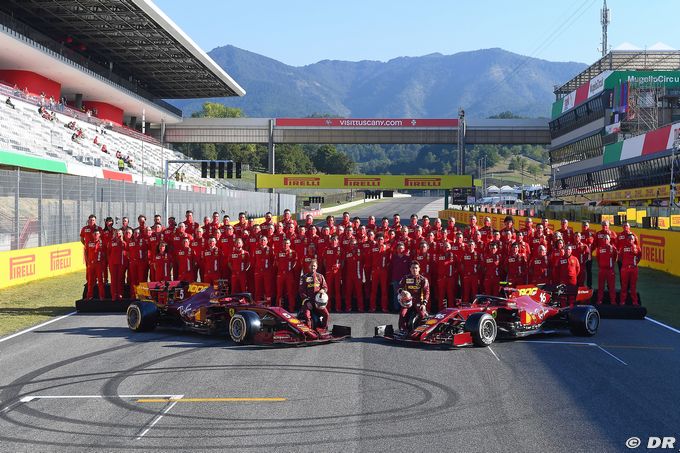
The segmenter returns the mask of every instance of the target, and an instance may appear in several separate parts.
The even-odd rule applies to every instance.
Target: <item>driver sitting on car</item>
[[[328,298],[327,292],[328,288],[326,281],[323,275],[317,272],[318,264],[317,260],[311,260],[309,266],[310,272],[303,274],[300,278],[299,291],[302,301],[302,308],[300,312],[302,320],[311,328],[315,326],[312,325],[312,314],[313,312],[321,319],[320,324],[315,327],[327,329],[329,317],[329,312],[327,308]]]
[[[430,296],[430,287],[428,279],[420,274],[420,266],[417,261],[413,261],[410,266],[410,273],[402,278],[399,285],[399,300],[401,307],[399,317],[399,329],[407,332],[409,315],[414,311],[420,319],[424,319],[427,315],[426,306]]]

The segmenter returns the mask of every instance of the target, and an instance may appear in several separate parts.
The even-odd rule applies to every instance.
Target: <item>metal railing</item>
[[[89,214],[96,214],[99,224],[103,225],[105,217],[110,216],[116,219],[115,227],[120,227],[122,216],[129,216],[131,225],[135,226],[137,215],[144,214],[150,222],[154,214],[163,212],[164,190],[163,186],[154,186],[80,176],[28,171],[20,169],[0,170],[0,251],[57,244],[78,241],[80,229],[85,223]],[[201,224],[204,216],[209,216],[215,211],[234,219],[239,212],[246,212],[248,216],[261,217],[268,211],[278,214],[285,209],[295,210],[296,196],[287,194],[274,194],[224,189],[218,189],[215,194],[169,189],[169,214],[183,220],[185,210],[193,210],[195,219]]]

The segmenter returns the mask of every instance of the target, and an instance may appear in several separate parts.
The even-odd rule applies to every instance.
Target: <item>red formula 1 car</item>
[[[467,345],[488,346],[498,338],[507,339],[522,337],[559,328],[568,328],[572,334],[582,336],[591,336],[596,333],[600,322],[600,316],[595,307],[588,305],[563,306],[566,299],[587,304],[592,296],[592,290],[586,287],[574,288],[570,293],[564,285],[550,288],[544,286],[524,285],[504,289],[505,297],[478,295],[472,304],[442,310],[436,314],[420,319],[416,310],[410,310],[407,331],[395,331],[391,324],[375,327],[375,336],[399,342],[438,345],[463,346]]]
[[[174,327],[204,334],[227,335],[237,344],[283,345],[313,345],[341,341],[352,335],[350,327],[335,325],[330,330],[316,327],[317,319],[312,320],[312,327],[281,307],[271,307],[255,303],[250,293],[228,294],[226,285],[219,284],[214,287],[208,284],[173,281],[167,282],[143,283],[137,287],[137,294],[142,300],[132,302],[127,311],[127,326],[134,331],[150,331],[159,326]]]

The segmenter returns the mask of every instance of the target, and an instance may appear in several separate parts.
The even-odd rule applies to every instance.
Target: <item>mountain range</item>
[[[459,107],[464,108],[468,117],[484,118],[507,110],[524,117],[549,117],[553,96],[554,85],[562,84],[585,68],[586,64],[574,62],[553,62],[524,56],[497,48],[478,50],[446,55],[435,53],[418,57],[400,57],[385,62],[364,60],[359,62],[328,60],[300,67],[291,66],[264,56],[229,45],[213,49],[208,54],[248,92],[244,97],[208,99],[233,107],[241,108],[248,117],[304,117],[314,115],[329,115],[345,117],[395,117],[418,118],[456,117]],[[197,111],[207,99],[171,100],[175,106],[183,109],[185,117]]]

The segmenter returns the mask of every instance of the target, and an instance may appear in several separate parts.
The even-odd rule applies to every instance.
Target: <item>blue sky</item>
[[[357,61],[366,59],[384,61],[401,56],[419,56],[437,52],[447,54],[492,47],[499,47],[520,54],[553,61],[573,61],[591,63],[599,57],[601,30],[599,19],[602,0],[549,1],[525,0],[419,0],[344,0],[337,2],[302,0],[277,1],[263,0],[247,2],[224,0],[154,0],[158,6],[206,51],[228,44],[273,58],[293,66],[300,66],[326,59]],[[609,27],[609,43],[613,48],[626,41],[644,49],[660,41],[674,48],[680,48],[680,37],[675,26],[663,19],[679,6],[676,0],[608,0],[612,21]]]

